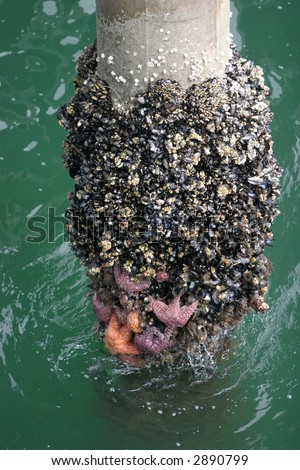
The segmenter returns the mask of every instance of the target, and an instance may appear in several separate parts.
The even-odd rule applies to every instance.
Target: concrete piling
[[[202,82],[210,76],[219,76],[225,73],[225,66],[230,57],[229,30],[230,6],[229,0],[116,0],[97,0],[97,47],[99,59],[98,70],[99,76],[107,82],[113,92],[114,100],[124,105],[130,103],[131,98],[138,92],[144,89],[148,82],[155,82],[159,79],[164,78],[177,80],[185,89],[196,82]]]

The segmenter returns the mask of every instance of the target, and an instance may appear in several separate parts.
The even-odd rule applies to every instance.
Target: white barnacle
[[[130,182],[133,186],[137,186],[139,184],[140,178],[138,176],[134,176],[130,181]]]
[[[220,185],[217,190],[218,196],[222,199],[224,199],[230,192],[226,185]]]

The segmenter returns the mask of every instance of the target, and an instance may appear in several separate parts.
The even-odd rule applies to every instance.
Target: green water
[[[75,60],[83,46],[92,41],[95,35],[94,0],[19,1],[0,0],[1,45],[0,50],[0,164],[1,305],[0,326],[0,448],[5,449],[217,449],[300,449],[300,362],[299,337],[300,250],[299,245],[300,122],[299,91],[300,4],[298,0],[237,0],[233,2],[232,32],[242,54],[263,67],[271,92],[271,106],[274,113],[273,134],[279,163],[284,169],[282,180],[281,214],[275,223],[275,246],[267,251],[274,265],[268,302],[271,310],[265,316],[251,314],[242,323],[231,342],[229,354],[210,379],[205,381],[196,365],[188,371],[136,370],[121,364],[107,354],[93,330],[94,318],[87,295],[87,281],[84,271],[64,240],[62,223],[58,221],[49,241],[29,244],[27,222],[34,215],[41,216],[40,227],[46,230],[49,208],[54,207],[56,216],[62,215],[67,207],[66,196],[73,184],[60,160],[61,146],[66,133],[57,126],[55,110],[72,96]]]

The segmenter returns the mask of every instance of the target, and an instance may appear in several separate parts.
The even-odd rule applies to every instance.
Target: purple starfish
[[[109,303],[106,305],[101,301],[97,293],[94,293],[92,300],[92,308],[94,311],[98,320],[104,323],[108,323],[112,315],[113,311],[113,307],[111,303]]]
[[[114,312],[119,320],[123,325],[126,324],[127,318],[127,312],[116,306],[114,306]]]
[[[121,264],[118,264],[114,266],[114,274],[115,280],[119,288],[129,294],[136,294],[145,290],[149,287],[150,283],[150,280],[146,279],[140,281],[136,281],[132,280],[126,272],[120,265]]]
[[[157,354],[168,347],[172,345],[174,341],[170,339],[172,335],[172,329],[167,328],[163,334],[158,328],[154,327],[150,327],[149,329],[140,334],[136,334],[134,338],[134,343],[138,349],[143,353]]]
[[[180,307],[180,296],[176,296],[170,304],[168,305],[161,301],[150,297],[150,303],[148,309],[153,311],[156,316],[167,326],[170,328],[183,327],[187,322],[194,312],[198,304],[198,301],[193,302],[191,305],[185,306]]]

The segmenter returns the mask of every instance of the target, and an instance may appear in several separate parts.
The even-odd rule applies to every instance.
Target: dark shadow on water
[[[90,378],[95,388],[99,398],[99,404],[95,411],[100,421],[105,423],[106,434],[111,436],[110,442],[118,443],[118,448],[145,449],[200,448],[199,435],[206,435],[208,439],[219,420],[214,418],[216,414],[223,413],[227,406],[228,395],[232,395],[232,390],[237,387],[239,379],[233,385],[229,372],[230,367],[229,360],[223,360],[221,364],[209,370],[197,367],[152,365],[138,368],[120,361],[113,357],[104,356],[89,371]]]

